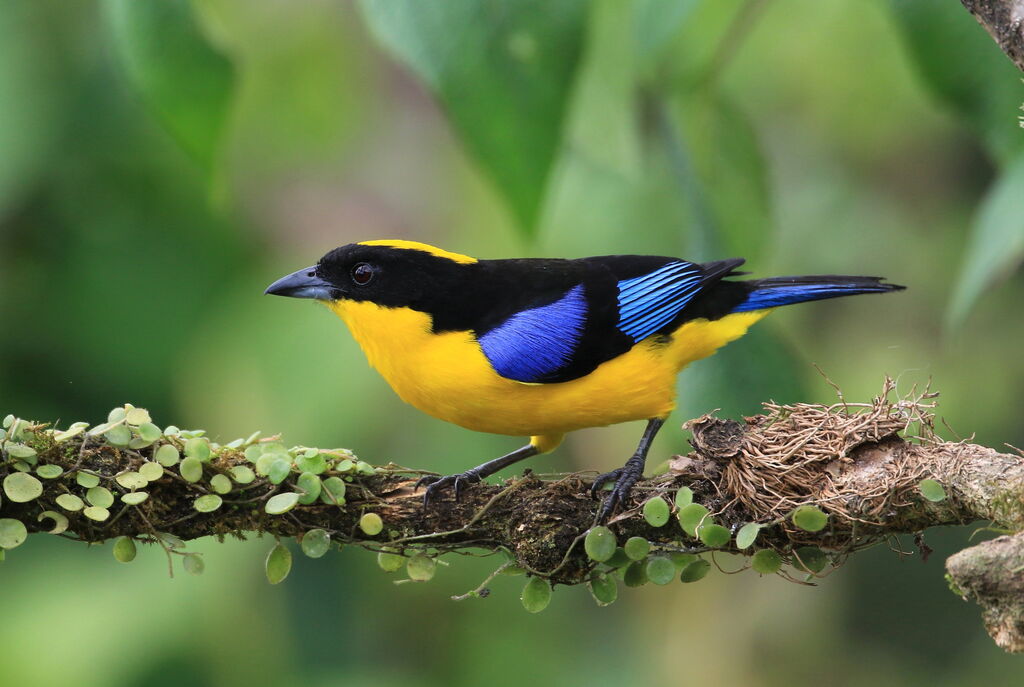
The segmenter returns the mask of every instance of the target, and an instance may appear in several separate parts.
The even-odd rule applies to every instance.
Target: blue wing
[[[706,275],[699,265],[685,261],[673,261],[647,274],[618,282],[618,308],[619,316],[617,328],[636,342],[646,338],[671,322],[705,285]]]
[[[582,335],[587,315],[587,305],[582,284],[570,289],[561,299],[550,304],[518,312],[478,338],[482,350],[496,372],[504,377],[521,382],[537,382],[552,375],[569,363]]]

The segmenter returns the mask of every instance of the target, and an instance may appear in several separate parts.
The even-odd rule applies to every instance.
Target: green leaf
[[[422,554],[416,554],[408,559],[406,566],[409,579],[417,581],[428,581],[433,578],[436,570],[436,559]]]
[[[684,583],[690,583],[698,581],[706,576],[711,566],[707,560],[703,559],[698,559],[684,566],[680,574],[680,580]]]
[[[160,0],[141,2],[134,0],[105,0],[106,15],[113,34],[116,52],[133,87],[139,91],[143,101],[187,152],[208,171],[212,169],[229,113],[235,76],[232,64],[205,39],[189,0]]]
[[[182,564],[185,571],[192,575],[199,576],[205,571],[205,564],[201,555],[195,553],[191,553],[183,556]]]
[[[186,457],[194,458],[203,463],[208,462],[211,457],[211,450],[209,442],[205,437],[195,437],[187,440],[184,446],[184,453]]]
[[[141,477],[148,482],[153,482],[159,480],[164,474],[164,468],[159,462],[146,462],[141,465],[138,472]]]
[[[320,496],[322,502],[329,505],[337,505],[341,506],[345,504],[345,500],[346,486],[344,480],[336,476],[332,476],[322,480],[322,490]]]
[[[527,582],[524,587],[521,594],[521,601],[524,608],[531,613],[537,613],[542,611],[549,605],[552,594],[551,586],[547,581],[539,577],[531,577]]]
[[[697,537],[697,527],[702,523],[709,513],[708,509],[700,504],[692,503],[678,510],[678,518],[681,526],[684,531],[692,537]]]
[[[507,200],[524,231],[533,233],[547,184],[561,144],[563,124],[581,51],[588,5],[587,0],[494,0],[486,3],[475,0],[448,0],[428,3],[421,0],[362,0],[361,8],[376,39],[417,74],[441,102],[464,143]]]
[[[292,564],[292,556],[290,551],[282,544],[278,543],[269,553],[265,563],[265,570],[268,581],[272,584],[277,584],[284,580],[289,574]]]
[[[803,505],[795,508],[791,515],[791,520],[795,526],[805,531],[812,532],[818,532],[826,527],[828,520],[828,515],[815,506],[809,505]]]
[[[125,494],[121,496],[121,501],[127,505],[137,506],[145,501],[149,498],[149,493],[142,491],[137,491]]]
[[[112,551],[113,555],[118,562],[125,563],[131,562],[136,558],[137,552],[137,548],[133,538],[126,536],[120,536],[115,539]]]
[[[615,535],[609,528],[602,526],[598,526],[591,529],[587,534],[584,540],[584,549],[590,559],[599,562],[604,562],[611,558],[615,552],[617,544]]]
[[[0,548],[5,549],[12,549],[22,544],[27,539],[27,529],[21,521],[11,518],[0,518]]]
[[[327,470],[328,466],[326,459],[322,454],[317,453],[313,455],[303,455],[296,458],[295,463],[296,468],[301,472],[312,473],[316,475],[320,474]]]
[[[667,585],[675,579],[676,571],[675,565],[669,557],[665,556],[653,556],[646,562],[646,576],[652,582],[659,585]]]
[[[154,458],[159,464],[165,467],[172,467],[178,463],[180,456],[178,449],[174,446],[169,444],[164,444],[157,449]]]
[[[380,516],[376,513],[366,513],[359,519],[359,527],[367,536],[375,536],[383,530],[383,522]]]
[[[305,533],[302,538],[300,545],[303,552],[308,558],[319,558],[326,554],[330,547],[330,536],[324,529],[314,529]]]
[[[944,488],[938,481],[931,479],[925,479],[918,483],[918,489],[924,498],[932,502],[940,502],[946,499],[947,495]]]
[[[231,491],[232,487],[230,478],[223,474],[217,474],[210,478],[210,486],[212,490],[218,494],[227,494]]]
[[[805,546],[795,549],[792,564],[799,570],[814,573],[819,573],[825,568],[828,562],[828,557],[821,549],[811,546]]]
[[[37,517],[37,521],[41,522],[45,519],[52,519],[54,522],[54,526],[46,533],[55,534],[59,534],[67,530],[69,525],[69,521],[67,517],[55,511],[49,510],[41,512]]]
[[[681,509],[693,503],[693,497],[694,495],[692,489],[684,486],[677,491],[675,499],[675,504],[677,508]]]
[[[57,505],[66,510],[74,512],[83,509],[85,505],[84,501],[78,496],[71,494],[59,494],[55,500]]]
[[[132,438],[131,430],[125,424],[119,424],[102,434],[107,442],[113,446],[118,447],[126,447],[131,442]]]
[[[151,424],[151,417],[148,411],[142,408],[133,407],[125,411],[124,417],[127,424],[140,427],[146,424]]]
[[[305,505],[311,504],[317,501],[320,496],[322,489],[322,485],[321,478],[316,474],[309,472],[304,472],[298,478],[296,482],[297,486],[303,493],[299,498],[299,502]]]
[[[642,511],[645,519],[650,526],[655,527],[660,527],[664,525],[668,522],[670,515],[670,508],[667,502],[658,495],[644,503]]]
[[[183,479],[189,482],[195,483],[201,480],[203,475],[203,469],[202,464],[198,458],[194,457],[187,457],[179,463],[179,471]]]
[[[646,570],[646,563],[642,559],[631,563],[625,570],[623,577],[625,585],[632,588],[644,585],[648,580]]]
[[[129,470],[121,473],[115,476],[115,481],[121,486],[126,489],[132,490],[145,488],[149,482],[141,476],[138,472]]]
[[[23,503],[31,501],[42,495],[43,487],[39,479],[27,473],[20,472],[16,472],[8,475],[3,482],[3,491],[11,501],[18,503]]]
[[[647,556],[651,548],[649,541],[642,537],[635,536],[629,538],[624,545],[623,549],[627,557],[631,560],[642,560]]]
[[[45,479],[55,479],[59,477],[63,474],[63,470],[60,466],[51,464],[43,465],[36,468],[36,474]]]
[[[291,465],[287,460],[280,458],[276,458],[271,463],[267,472],[267,479],[273,484],[281,484],[291,473]]]
[[[762,526],[760,523],[747,523],[740,528],[736,536],[736,545],[738,549],[745,549],[752,545],[756,539]]]
[[[614,602],[617,598],[618,591],[616,582],[613,576],[601,573],[598,573],[588,581],[588,586],[593,597],[599,606],[607,606]]]
[[[405,557],[399,554],[390,552],[379,552],[377,558],[378,565],[384,572],[394,572],[402,568],[405,564]]]
[[[287,492],[274,495],[269,499],[265,505],[265,512],[274,515],[279,515],[290,511],[298,502],[300,494],[293,492]]]
[[[88,490],[86,494],[86,499],[91,505],[103,508],[108,508],[114,504],[114,497],[110,490],[101,486],[96,486]]]
[[[243,465],[238,465],[230,467],[229,471],[231,477],[237,484],[249,484],[253,482],[256,476],[254,472],[250,467]]]
[[[89,519],[101,522],[107,520],[110,516],[109,510],[105,507],[98,506],[92,505],[94,506],[89,506],[83,509],[83,514]]]
[[[221,496],[214,494],[207,494],[196,498],[192,506],[195,510],[201,513],[205,513],[212,512],[220,508],[223,502]],[[269,510],[270,502],[276,497],[272,497],[266,505]]]
[[[778,571],[781,567],[781,558],[778,553],[771,549],[762,549],[755,552],[751,559],[751,565],[754,570],[761,574],[772,574]]]
[[[961,272],[957,280],[947,314],[947,327],[955,327],[961,323],[984,290],[997,281],[1006,277],[1018,267],[1024,259],[1024,177],[1024,154],[1020,154],[1001,173],[986,194],[973,221]]]
[[[81,471],[76,472],[76,481],[79,486],[88,489],[98,486],[100,482],[99,476],[89,473]]]
[[[155,442],[162,437],[162,433],[159,427],[150,422],[141,424],[137,429],[138,436],[145,441],[149,443]]]
[[[724,526],[712,523],[706,523],[697,529],[699,538],[705,545],[711,548],[720,548],[728,544],[731,538],[731,532]]]

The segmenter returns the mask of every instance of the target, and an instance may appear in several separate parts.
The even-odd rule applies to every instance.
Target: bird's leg
[[[420,478],[414,487],[427,486],[423,498],[424,506],[447,487],[453,487],[455,500],[459,499],[462,490],[466,485],[479,482],[484,478],[512,464],[536,455],[541,452],[540,448],[530,443],[510,453],[492,460],[459,474],[444,476],[430,475]]]
[[[654,418],[649,420],[636,450],[632,456],[623,467],[598,476],[593,483],[591,490],[592,496],[596,499],[599,491],[605,483],[615,480],[615,484],[600,511],[599,522],[604,522],[609,517],[616,506],[624,504],[634,484],[642,477],[647,455],[650,445],[658,431],[664,423],[665,418]]]

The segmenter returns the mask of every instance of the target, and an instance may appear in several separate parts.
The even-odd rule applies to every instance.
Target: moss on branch
[[[145,411],[128,405],[112,412],[107,422],[88,430],[80,423],[62,432],[8,416],[2,435],[0,549],[13,549],[30,533],[49,532],[88,543],[122,537],[119,556],[135,555],[132,541],[152,541],[189,559],[180,542],[204,536],[243,537],[252,532],[299,539],[308,555],[321,556],[332,543],[355,545],[383,553],[381,567],[394,570],[405,564],[412,580],[432,574],[434,556],[453,550],[504,553],[503,572],[521,571],[552,584],[588,584],[600,604],[614,598],[618,580],[634,584],[700,579],[719,553],[743,554],[753,569],[808,583],[857,550],[901,533],[919,533],[928,527],[984,520],[1013,533],[1024,528],[1024,459],[970,443],[941,441],[931,430],[932,393],[892,401],[889,384],[870,404],[838,403],[830,406],[765,404],[765,413],[740,422],[707,416],[686,424],[693,434],[691,453],[671,459],[667,472],[639,483],[628,509],[607,522],[611,544],[583,540],[594,528],[599,503],[588,496],[591,474],[536,475],[528,471],[499,485],[481,483],[465,490],[459,503],[447,496],[425,507],[414,485],[422,472],[394,465],[371,467],[343,449],[287,448],[275,437],[253,437],[220,445],[195,432],[155,427]],[[1024,604],[1019,603],[1024,547],[1002,549],[1000,570],[1010,571],[994,582],[988,564],[954,565],[954,561],[986,561],[989,541],[950,558],[950,573],[959,591],[984,605],[986,622],[1002,647],[1023,651]],[[532,611],[543,607],[547,598],[535,582],[523,602]],[[275,549],[272,582],[287,574],[288,553]],[[190,558],[185,569],[202,569],[201,561]],[[469,595],[484,596],[484,585]]]

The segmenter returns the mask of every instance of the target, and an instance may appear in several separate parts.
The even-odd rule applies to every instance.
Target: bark
[[[1020,70],[1024,71],[1024,0],[961,0],[963,4],[988,32],[1003,51]]]
[[[638,483],[628,510],[619,513],[608,523],[620,544],[633,535],[647,538],[656,553],[704,553],[712,550],[750,555],[756,550],[772,549],[793,568],[800,569],[802,547],[819,547],[837,565],[856,550],[899,534],[917,534],[930,527],[985,521],[1012,533],[1024,529],[1024,457],[970,443],[939,441],[927,431],[903,439],[892,428],[921,420],[918,405],[878,400],[861,406],[766,406],[770,413],[739,422],[707,417],[689,423],[694,450],[671,460],[669,472]],[[261,476],[249,485],[234,484],[213,513],[194,510],[195,499],[213,493],[211,478],[240,465],[251,466],[240,448],[216,447],[198,482],[184,480],[177,465],[141,488],[150,496],[139,505],[124,505],[118,498],[129,491],[116,478],[149,462],[162,443],[185,449],[181,438],[167,435],[151,446],[134,450],[112,446],[100,436],[81,434],[56,443],[53,433],[38,425],[22,431],[21,444],[36,449],[35,466],[56,465],[65,470],[61,476],[40,480],[43,494],[20,503],[7,493],[0,504],[0,519],[17,519],[32,532],[50,531],[55,519],[41,514],[48,511],[67,517],[66,529],[58,534],[85,542],[98,542],[120,536],[157,542],[166,533],[184,540],[205,536],[227,537],[258,533],[297,538],[314,529],[325,529],[334,541],[405,554],[474,550],[505,551],[521,569],[560,584],[579,584],[608,569],[587,558],[582,539],[594,525],[599,503],[588,494],[592,473],[541,477],[528,471],[499,485],[485,483],[468,486],[457,503],[449,494],[425,507],[415,481],[422,473],[388,464],[371,475],[335,463],[319,477],[337,476],[348,480],[345,502],[339,506],[318,501],[275,516],[266,512],[267,501],[276,494],[298,491],[296,468],[278,485]],[[949,575],[954,591],[981,604],[990,633],[1007,651],[1024,651],[1024,539],[1019,534],[978,544],[948,559]],[[705,505],[714,521],[734,533],[747,522],[763,525],[753,546],[739,552],[734,539],[714,549],[684,532],[675,516],[662,526],[652,526],[642,514],[642,503],[659,496],[672,504],[683,485],[692,490],[694,502]],[[78,473],[95,475],[116,498],[107,520],[97,521],[59,505],[57,498],[64,493],[86,498],[87,490],[76,482]],[[815,533],[798,528],[790,517],[796,505],[814,505],[828,515],[828,525]],[[12,456],[8,437],[0,472],[6,492],[9,478],[29,466]],[[370,537],[360,529],[360,517],[369,511],[381,516],[384,531]],[[946,497],[935,502],[924,497],[919,485],[925,478],[941,483]]]

